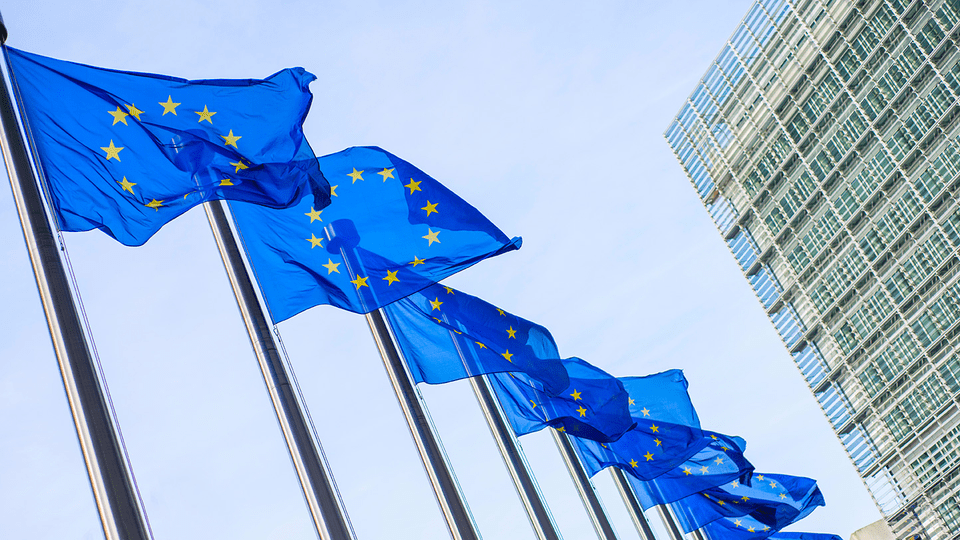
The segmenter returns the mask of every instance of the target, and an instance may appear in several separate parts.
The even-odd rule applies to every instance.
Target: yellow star
[[[763,481],[764,480],[764,476],[761,474],[762,475],[758,475],[758,479],[759,481]]]
[[[145,204],[146,207],[154,208],[157,212],[162,205],[163,201],[164,200],[159,200],[153,199],[150,202]]]
[[[635,400],[634,402],[633,398],[628,397],[628,404],[631,406],[635,405]]]
[[[321,214],[323,210],[315,210],[312,205],[310,212],[303,214],[310,218],[310,224],[318,220],[322,222]]]
[[[411,178],[409,184],[403,186],[410,189],[410,193],[411,195],[416,191],[422,191],[420,187],[419,188],[421,181],[415,181]]]
[[[683,468],[684,475],[691,475],[692,473],[692,471],[689,467],[685,466]]]
[[[387,276],[381,279],[388,281],[388,286],[393,284],[391,283],[395,282],[398,282],[399,280],[396,276],[398,271],[387,271]]]
[[[505,316],[504,310],[497,308],[498,313],[502,316]]]
[[[434,310],[440,310],[440,306],[441,306],[443,302],[438,300],[440,299],[437,296],[434,301],[430,301],[431,308],[431,312]]]
[[[219,186],[230,186],[234,185],[230,178],[225,178],[220,182]]]
[[[775,482],[773,481],[771,481],[769,485],[770,485],[771,488],[776,488],[777,486]]]
[[[332,273],[340,273],[338,268],[341,263],[335,263],[330,259],[328,257],[328,263],[320,266],[325,267],[328,271],[328,275]]]
[[[428,234],[422,237],[423,238],[428,240],[428,247],[431,246],[434,242],[439,243],[438,235],[440,231],[435,232],[428,228]]]
[[[739,487],[739,482],[737,481],[733,481],[731,485],[733,489],[734,488],[735,489]]]
[[[658,433],[659,427],[654,424],[653,423],[650,427],[653,433]]]
[[[651,453],[649,452],[644,455],[647,461],[651,461],[654,459],[654,455]]]
[[[718,439],[716,435],[711,435],[711,437],[713,440],[717,440]]]
[[[235,173],[248,168],[248,166],[241,161],[243,160],[238,160],[238,162],[231,162],[228,164],[235,166]]]
[[[454,290],[450,287],[446,286],[444,286],[445,290],[446,290],[447,294],[454,294]]]
[[[723,461],[722,457],[718,457],[714,462],[718,465],[720,465],[724,462]]]
[[[128,125],[126,119],[129,114],[124,112],[119,105],[115,111],[106,111],[113,117],[113,121],[112,126],[121,121],[124,125]]]
[[[656,444],[656,446],[661,446],[662,443],[663,442],[658,439],[654,439],[654,441]]]
[[[750,498],[747,496],[742,496],[741,499],[743,501],[749,501]]]
[[[128,110],[129,114],[135,118],[136,120],[140,121],[140,117],[139,115],[144,112],[142,111],[137,108],[132,104],[130,104],[125,106]]]
[[[176,103],[172,102],[172,96],[168,95],[168,99],[167,102],[158,102],[164,109],[162,116],[168,113],[172,113],[177,116],[176,107],[180,105],[180,103]]]
[[[506,331],[508,334],[508,339],[511,338],[516,339],[515,335],[516,331],[517,330],[512,329],[512,326],[510,326]]]
[[[234,135],[231,128],[227,136],[220,136],[225,139],[225,146],[233,146],[238,149],[236,142],[243,137]]]
[[[721,449],[726,452],[727,450],[728,452],[729,448],[725,446],[721,446]]]
[[[586,415],[587,409],[581,406],[581,407],[577,409],[577,411],[580,415],[580,417],[585,417]]]
[[[313,234],[312,233],[311,238],[305,240],[310,242],[312,245],[311,244],[311,249],[312,249],[316,247],[323,247],[322,244],[322,238],[318,238]]]
[[[350,183],[354,183],[358,180],[364,181],[363,180],[362,176],[363,170],[359,171],[358,171],[354,168],[353,167],[353,171],[354,172],[346,174],[352,178],[352,182]]]
[[[383,178],[384,183],[388,178],[394,178],[393,173],[394,169],[392,168],[389,169],[385,168],[383,170],[378,172],[377,174],[380,174]]]
[[[426,206],[420,209],[426,211],[428,217],[433,213],[439,213],[436,209],[437,205],[437,203],[432,203],[428,200]]]
[[[785,499],[787,498],[786,494],[782,493],[780,494],[779,495],[780,499]]]
[[[724,506],[726,503],[724,501],[720,500],[718,500],[718,504],[721,506]]]
[[[734,521],[736,527],[740,527],[742,524],[742,520],[738,520],[740,519]]]
[[[478,341],[475,341],[475,342],[478,346],[478,347],[482,349],[486,349],[487,348],[486,345]]]
[[[339,185],[331,185],[330,189],[330,193],[331,197],[338,197],[338,196],[335,191],[338,186]]]
[[[755,532],[755,528],[752,526],[747,529],[749,533],[751,533]]]
[[[132,194],[134,194],[132,187],[138,184],[130,182],[124,177],[123,176],[123,180],[118,182],[121,186],[123,190],[128,191]]]
[[[203,111],[193,111],[200,116],[199,117],[198,123],[205,120],[209,122],[208,123],[212,124],[212,116],[218,113],[212,112],[208,111],[207,107],[205,104]]]
[[[415,267],[417,266],[425,263],[425,259],[419,259],[419,258],[415,256],[414,260],[410,263],[408,263],[412,265]]]
[[[529,400],[531,403],[532,404],[532,408],[536,409],[537,405],[533,400]]]
[[[648,409],[644,407],[640,412],[642,413],[644,417],[650,416],[649,415],[649,411]]]
[[[561,426],[558,428],[556,428],[558,432],[566,432],[565,427]]]
[[[638,462],[633,459],[632,458],[629,462],[630,465],[635,468],[638,466]]]
[[[349,281],[354,284],[355,284],[357,291],[361,287],[370,287],[367,283],[367,281],[368,277],[359,277],[359,276],[354,280]]]
[[[581,392],[580,392],[575,389],[574,389],[573,393],[569,395],[576,401],[581,399]]]
[[[507,360],[507,361],[512,362],[511,357],[512,359],[513,354],[510,353],[509,350],[505,350],[507,351],[501,355]]]
[[[703,474],[707,474],[709,471],[708,467],[706,466],[704,466],[700,468],[701,473]]]
[[[101,147],[101,150],[104,150],[106,153],[106,160],[110,160],[112,158],[117,160],[118,162],[121,161],[119,157],[119,152],[125,148],[123,147],[115,147],[112,139],[108,147]]]

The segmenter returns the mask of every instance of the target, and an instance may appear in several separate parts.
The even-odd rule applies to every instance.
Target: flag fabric
[[[300,68],[285,69],[263,80],[187,80],[167,76],[111,70],[53,59],[6,47],[9,65],[28,131],[35,144],[40,167],[58,224],[62,231],[102,230],[125,245],[142,245],[167,222],[199,204],[212,199],[234,199],[281,209],[296,203],[307,193],[317,192],[316,208],[327,206],[329,190],[301,128],[313,98],[307,86],[316,77]]]
[[[809,478],[778,474],[753,474],[750,485],[737,482],[711,488],[679,500],[671,504],[678,522],[686,532],[691,532],[716,519],[749,515],[759,521],[776,529],[780,529],[796,520],[799,515],[811,508],[826,504],[815,480]]]
[[[615,466],[641,480],[649,480],[664,474],[692,457],[710,443],[711,439],[703,437],[698,417],[687,392],[688,383],[681,370],[672,370],[644,377],[628,377],[620,379],[629,396],[630,413],[637,426],[615,442],[603,443],[575,437],[571,440],[589,476],[593,476],[606,467]]]
[[[772,540],[843,540],[839,535],[824,533],[796,532],[779,532],[769,537]]]
[[[702,529],[711,540],[760,540],[768,538],[778,531],[776,529],[749,516],[742,516],[740,517],[727,517],[719,519],[705,525]]]
[[[616,378],[581,359],[573,357],[562,360],[569,378],[569,386],[558,394],[545,392],[542,384],[521,373],[496,373],[489,376],[490,383],[516,435],[531,433],[547,427],[553,427],[574,436],[606,442],[617,440],[635,425],[629,413],[628,396],[621,382]]]
[[[383,307],[383,311],[415,383],[441,384],[468,377],[499,372],[521,372],[543,384],[545,393],[558,394],[568,387],[569,380],[553,337],[547,329],[509,313],[480,299],[449,287],[436,284]]]
[[[296,207],[278,211],[236,202],[230,205],[234,220],[273,320],[277,323],[313,306],[325,304],[364,314],[418,291],[482,260],[520,247],[520,238],[510,239],[473,207],[416,167],[377,147],[354,147],[318,159],[322,172],[331,184],[332,204],[324,210],[307,197]]]
[[[712,487],[735,481],[742,483],[749,482],[753,467],[743,455],[746,444],[742,438],[724,435],[719,433],[704,431],[704,441],[708,444],[689,459],[680,465],[651,480],[644,481],[632,476],[627,477],[641,505],[645,510],[657,505],[670,503]]]

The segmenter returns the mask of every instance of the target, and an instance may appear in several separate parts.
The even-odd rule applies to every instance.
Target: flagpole
[[[297,399],[296,392],[282,360],[251,278],[239,250],[236,239],[223,209],[224,201],[213,201],[203,204],[245,324],[294,466],[319,537],[323,540],[353,540],[354,536],[350,522],[339,496],[334,478],[322,453],[320,442],[313,439],[304,407]]]
[[[452,536],[456,540],[477,540],[481,538],[456,479],[452,468],[446,459],[440,442],[428,418],[425,407],[406,370],[392,339],[381,311],[377,309],[365,315],[383,360],[384,365],[432,485],[442,512]]]
[[[4,78],[0,99],[1,147],[23,232],[60,370],[67,399],[73,415],[78,437],[106,540],[148,540],[151,536],[147,520],[139,501],[132,475],[98,375],[95,361],[86,340],[80,316],[58,248],[57,240],[44,207],[39,186],[31,168],[28,151],[20,132],[7,84]],[[6,42],[7,30],[0,15],[0,45]]]
[[[672,540],[684,540],[684,537],[679,528],[667,505],[657,505],[656,507],[660,517],[666,528]]]
[[[696,540],[707,540],[706,535],[702,529],[697,529],[693,531],[693,535]]]
[[[633,489],[623,471],[617,467],[610,467],[614,482],[624,502],[642,540],[657,540],[652,530]]]
[[[593,485],[566,434],[561,433],[555,429],[551,429],[554,438],[565,464],[597,533],[600,540],[617,540],[617,536]]]
[[[562,538],[533,475],[525,459],[512,428],[508,423],[485,375],[479,375],[469,379],[482,411],[513,481],[531,524],[539,540],[558,540]]]

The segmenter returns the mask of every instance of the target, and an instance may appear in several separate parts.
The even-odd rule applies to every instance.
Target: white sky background
[[[195,78],[259,78],[297,64],[318,75],[306,133],[318,156],[356,145],[378,145],[413,163],[472,203],[509,235],[524,236],[522,250],[485,261],[447,282],[551,329],[564,355],[580,356],[618,376],[642,375],[677,367],[684,369],[704,427],[744,437],[757,470],[817,478],[828,504],[791,529],[849,534],[880,516],[786,351],[661,135],[751,3],[746,0],[579,2],[444,2],[182,1],[109,3],[15,0],[2,5],[11,45],[48,56],[107,67]],[[99,232],[66,234],[79,286],[154,533],[158,539],[314,539],[315,534],[202,208],[197,208],[168,225],[142,248],[125,248]],[[447,539],[447,532],[363,317],[323,305],[282,324],[281,331],[359,539]],[[11,196],[0,190],[0,539],[97,539],[102,534]],[[467,383],[421,388],[484,537],[490,539],[534,538]],[[547,433],[521,440],[566,539],[592,538],[594,533]],[[622,539],[638,538],[606,473],[596,481]]]

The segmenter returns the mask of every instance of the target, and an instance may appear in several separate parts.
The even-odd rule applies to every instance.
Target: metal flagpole
[[[427,416],[426,410],[406,370],[392,339],[383,316],[380,310],[375,310],[365,315],[383,360],[384,365],[423,462],[425,468],[452,536],[456,540],[480,540],[480,536],[455,477],[453,470],[446,459],[439,440]]]
[[[151,537],[147,520],[139,502],[131,471],[127,467],[124,451],[97,374],[96,364],[85,337],[80,317],[57,245],[57,240],[44,207],[40,190],[30,164],[27,148],[21,135],[7,84],[4,79],[0,99],[1,147],[15,201],[64,385],[66,396],[70,406],[106,540],[146,540]],[[0,43],[6,43],[7,30],[0,16]]]
[[[696,540],[706,540],[706,536],[705,532],[701,529],[697,529],[693,531],[693,535]]]
[[[317,531],[322,540],[352,540],[354,536],[348,517],[340,499],[333,476],[323,456],[319,441],[315,441],[310,430],[304,408],[297,399],[295,390],[282,360],[251,278],[240,253],[236,239],[223,209],[224,201],[214,201],[203,204],[205,209],[259,364],[272,402]]]
[[[667,505],[657,505],[656,507],[660,517],[664,524],[672,540],[684,540],[684,536],[681,532]]]
[[[560,540],[561,536],[525,459],[512,428],[508,423],[485,375],[469,377],[479,404],[519,495],[535,533],[540,540]]]
[[[608,518],[594,487],[566,434],[562,434],[555,429],[550,429],[583,503],[600,539],[605,540],[618,540],[611,522]]]
[[[614,482],[624,502],[642,540],[656,540],[655,536],[644,514],[643,509],[639,502],[633,489],[623,471],[617,467],[610,467]]]

